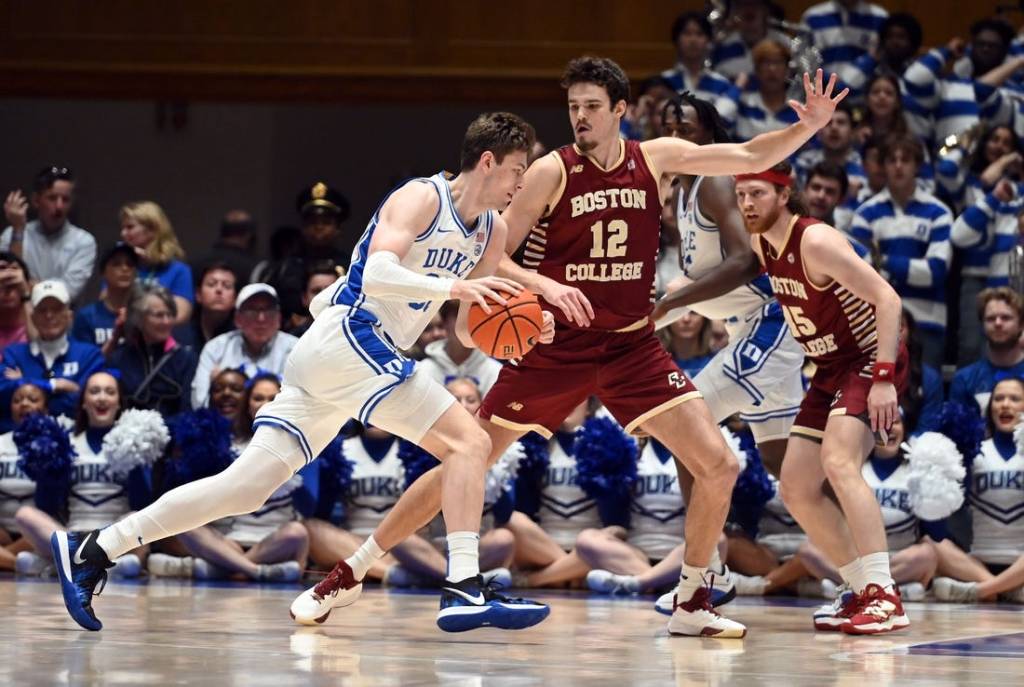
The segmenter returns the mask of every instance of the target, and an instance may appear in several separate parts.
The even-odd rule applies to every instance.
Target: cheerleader
[[[239,575],[251,580],[288,582],[297,580],[306,564],[309,548],[309,537],[296,505],[312,509],[311,485],[306,483],[314,468],[304,468],[276,491],[261,508],[252,513],[223,519],[177,536],[185,552],[168,547],[169,552],[189,554],[184,556],[155,554],[150,557],[148,569],[151,574],[170,577],[192,577],[198,579],[219,579]],[[260,407],[274,398],[280,389],[279,379],[271,373],[258,373],[251,381],[241,370],[229,369],[216,374],[211,385],[209,407],[230,424],[231,434],[228,463],[243,451],[252,436],[252,421]],[[190,421],[196,414],[185,414],[178,423]],[[179,446],[183,454],[193,453],[187,446]],[[197,473],[191,477],[206,476]]]
[[[893,579],[899,585],[902,598],[914,601],[924,599],[925,590],[936,573],[938,558],[934,542],[945,540],[945,521],[930,522],[922,520],[913,512],[908,479],[911,474],[910,466],[901,448],[905,437],[905,428],[901,417],[897,417],[889,431],[888,442],[883,445],[877,445],[862,467],[862,475],[869,488],[873,490],[880,507],[886,533]],[[802,563],[814,577],[840,584],[841,577],[835,565],[810,543],[804,543],[798,554]]]
[[[35,484],[18,465],[19,454],[13,438],[13,431],[0,435],[0,570],[12,571],[16,569],[16,558],[20,553],[31,551],[31,545],[28,539],[21,536],[15,517],[16,512],[21,506],[32,502],[36,488]],[[11,401],[11,414],[14,427],[18,426],[31,413],[47,413],[47,397],[43,390],[31,383],[24,383],[14,391]],[[21,557],[24,566],[31,563],[36,556]]]
[[[1024,470],[1024,428],[1021,415],[1024,410],[1024,379],[1008,378],[996,383],[990,398],[986,416],[989,435],[969,467],[967,495],[973,528],[973,539],[970,553],[965,553],[949,539],[938,544],[938,577],[934,580],[933,589],[939,600],[965,602],[988,601],[1000,598],[1024,604]]]
[[[109,371],[100,371],[88,376],[78,401],[70,447],[57,440],[55,443],[74,456],[70,464],[70,474],[60,483],[44,485],[40,479],[34,505],[23,505],[15,516],[23,535],[32,545],[33,551],[19,554],[26,561],[20,566],[29,574],[39,574],[52,560],[50,537],[57,530],[90,530],[107,526],[133,511],[145,507],[152,499],[149,467],[141,465],[122,475],[107,455],[104,439],[124,411],[125,399],[117,379]],[[137,577],[148,553],[148,547],[141,546],[118,558],[112,572],[123,577]],[[62,434],[59,425],[53,424],[53,429]],[[28,430],[25,423],[15,433],[23,429]]]

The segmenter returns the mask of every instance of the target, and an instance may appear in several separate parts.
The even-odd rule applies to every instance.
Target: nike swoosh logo
[[[90,537],[94,536],[94,532],[90,532],[79,546],[77,547],[76,552],[73,558],[73,563],[76,565],[84,565],[86,561],[81,557],[81,554],[86,545],[89,541]]]
[[[475,605],[483,605],[485,602],[485,597],[479,592],[475,597],[467,594],[461,590],[449,587],[445,587],[444,590],[456,595]]]

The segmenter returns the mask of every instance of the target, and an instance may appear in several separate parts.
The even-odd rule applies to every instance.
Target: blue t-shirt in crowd
[[[117,315],[107,307],[103,301],[97,301],[84,306],[76,312],[70,338],[93,344],[100,347],[109,340],[113,332]]]
[[[991,394],[997,382],[1007,378],[1024,378],[1024,360],[1011,367],[996,367],[986,357],[957,371],[952,381],[950,389],[949,400],[969,405],[971,401],[975,402],[984,416]]]
[[[190,303],[194,302],[194,287],[190,265],[177,260],[172,260],[166,265],[158,269],[140,265],[138,269],[138,279],[144,283],[156,282],[170,291],[172,295],[187,299]]]

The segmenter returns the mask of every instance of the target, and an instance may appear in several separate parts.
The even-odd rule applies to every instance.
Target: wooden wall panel
[[[458,101],[483,101],[511,95],[523,101],[545,102],[558,90],[552,84],[567,59],[583,53],[604,54],[619,60],[635,78],[644,78],[673,62],[667,35],[672,19],[680,10],[701,8],[702,2],[666,2],[659,0],[520,0],[516,2],[381,0],[340,1],[336,0],[182,0],[170,3],[127,0],[0,0],[0,87],[5,94],[27,96],[145,98],[207,100],[431,101],[440,98]],[[960,0],[893,0],[883,3],[892,11],[910,11],[922,20],[928,45],[944,41],[993,9],[992,2],[964,3]],[[796,20],[811,1],[783,1],[789,18]]]

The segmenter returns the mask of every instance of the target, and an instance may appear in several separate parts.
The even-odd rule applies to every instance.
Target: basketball
[[[537,342],[543,325],[542,310],[536,295],[525,289],[517,296],[508,298],[506,307],[487,299],[492,312],[487,314],[479,304],[471,302],[468,314],[468,327],[472,340],[481,351],[490,356],[500,359],[511,359],[520,358],[530,351]]]

